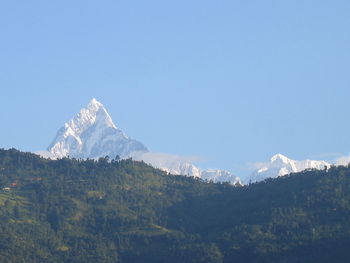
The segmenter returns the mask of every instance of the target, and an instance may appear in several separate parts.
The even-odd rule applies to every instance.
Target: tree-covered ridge
[[[322,171],[313,170],[242,187],[234,187],[228,184],[214,184],[183,176],[168,175],[143,163],[130,160],[110,160],[106,158],[85,161],[72,159],[48,160],[29,153],[22,153],[14,149],[0,151],[0,262],[347,262],[350,254],[347,248],[350,243],[350,167],[335,167]]]

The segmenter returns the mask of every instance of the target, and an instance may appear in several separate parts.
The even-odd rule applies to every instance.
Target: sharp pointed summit
[[[279,153],[271,157],[271,162],[274,162],[279,161],[284,163],[288,163],[290,160],[289,158]]]
[[[92,123],[98,121],[98,122],[102,122],[107,126],[117,129],[112,119],[103,105],[103,104],[98,101],[94,98],[89,102],[89,103],[86,108],[82,109],[77,116],[77,117],[82,119],[77,121],[80,122],[84,122],[83,118],[85,118],[85,122],[88,123]]]
[[[96,158],[107,155],[113,158],[117,155],[124,157],[128,156],[133,152],[148,152],[148,150],[142,143],[128,137],[122,130],[118,129],[102,103],[93,98],[85,108],[81,109],[79,113],[71,120],[65,124],[58,132],[55,138],[48,148],[51,155],[57,158],[67,157],[68,156],[78,158]]]

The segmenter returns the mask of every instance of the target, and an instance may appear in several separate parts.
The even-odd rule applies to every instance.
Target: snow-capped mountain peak
[[[330,164],[324,161],[310,160],[305,160],[299,161],[290,159],[282,154],[277,154],[270,158],[270,162],[260,164],[260,166],[257,170],[252,173],[248,179],[249,181],[254,182],[261,181],[267,178],[274,178],[279,176],[283,176],[288,174],[293,173],[299,172],[308,169],[323,169],[327,166],[330,166]]]
[[[99,125],[104,125],[117,129],[117,128],[113,122],[112,119],[105,108],[102,103],[98,102],[94,97],[89,103],[86,108],[81,109],[79,113],[77,114],[75,118],[68,123],[65,124],[73,127],[76,132],[80,132],[82,131],[87,127],[93,124],[98,122]]]
[[[117,128],[104,106],[94,98],[93,98],[85,108],[81,109],[77,115],[63,126],[58,132],[55,138],[48,148],[48,150],[53,157],[60,158],[68,156],[78,158],[96,158],[108,155],[111,157],[118,155],[122,157],[126,156],[135,151],[140,151],[147,152],[148,150],[143,144],[126,136],[124,132]]]
[[[274,162],[278,162],[289,163],[290,161],[290,159],[283,155],[279,153],[271,157],[271,163]]]

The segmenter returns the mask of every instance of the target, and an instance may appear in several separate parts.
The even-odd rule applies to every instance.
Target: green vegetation
[[[167,262],[204,262],[280,262],[290,263],[303,262],[347,262],[350,255],[348,248],[350,244],[350,167],[335,167],[322,171],[312,170],[243,187],[234,187],[228,184],[207,183],[190,177],[168,175],[141,162],[105,158],[84,161],[72,159],[47,160],[29,153],[12,150],[0,150],[0,262],[6,263],[23,262],[29,263],[54,262],[124,262],[128,263]]]

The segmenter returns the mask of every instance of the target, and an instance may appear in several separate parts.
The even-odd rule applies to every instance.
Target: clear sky
[[[129,135],[141,141],[153,151],[202,157],[201,166],[228,169],[239,175],[247,172],[246,168],[248,163],[268,160],[274,154],[280,152],[293,159],[309,158],[330,160],[350,153],[350,0],[259,1],[209,1],[203,0],[149,1],[61,1],[0,1],[0,121],[0,147],[14,147],[27,151],[46,149],[58,129],[94,97],[101,101],[109,111],[115,123]]]

